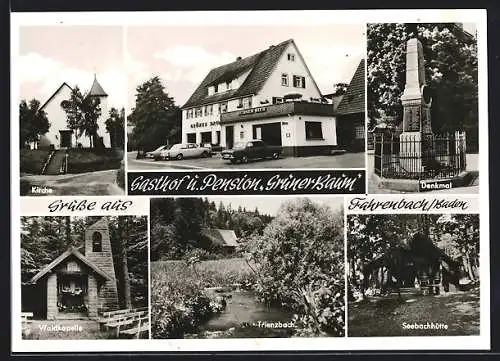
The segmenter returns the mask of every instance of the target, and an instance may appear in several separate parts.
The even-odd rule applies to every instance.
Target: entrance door
[[[265,142],[266,144],[276,146],[282,146],[281,122],[276,122],[274,123],[269,123],[265,124],[253,125],[253,139],[259,139]]]
[[[234,144],[234,126],[227,126],[225,127],[226,133],[226,149],[232,149]]]
[[[71,148],[72,144],[72,131],[70,130],[60,130],[60,148]]]

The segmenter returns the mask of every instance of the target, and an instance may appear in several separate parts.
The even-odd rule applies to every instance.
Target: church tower
[[[100,102],[101,114],[97,122],[98,126],[97,134],[102,138],[103,143],[106,148],[111,147],[110,136],[106,131],[106,127],[105,122],[108,116],[109,111],[108,106],[108,94],[104,90],[98,81],[95,73],[93,83],[89,92],[87,96],[92,98],[99,99]],[[97,138],[95,141],[98,142]]]
[[[117,286],[110,238],[108,221],[105,216],[98,221],[88,227],[85,231],[85,257],[113,278],[113,280],[105,281],[101,284],[89,285],[89,291],[96,289],[99,302],[97,306],[98,312],[114,310],[118,309],[118,299]],[[94,280],[92,282],[98,282]]]

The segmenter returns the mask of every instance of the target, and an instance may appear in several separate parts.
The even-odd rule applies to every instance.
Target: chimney
[[[239,55],[236,59],[236,61],[242,60],[242,57],[240,56]]]

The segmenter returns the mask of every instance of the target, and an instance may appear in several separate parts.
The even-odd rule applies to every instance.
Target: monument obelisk
[[[412,24],[407,25],[408,33],[413,33],[413,37],[408,40],[406,46],[406,81],[404,90],[401,98],[403,109],[403,131],[400,137],[400,166],[410,172],[415,172],[419,173],[423,171],[423,166],[427,157],[422,157],[423,154],[428,155],[432,152],[432,141],[431,108],[432,100],[429,94],[429,90],[426,84],[425,76],[423,50],[422,45],[417,36],[416,26]]]

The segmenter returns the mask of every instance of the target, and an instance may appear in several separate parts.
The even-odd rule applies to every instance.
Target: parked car
[[[252,140],[247,142],[239,142],[235,143],[232,149],[221,151],[222,159],[226,160],[230,160],[232,164],[239,163],[247,163],[251,159],[266,159],[268,158],[277,159],[281,156],[282,152],[282,146],[272,146],[268,145],[261,140]]]
[[[172,146],[170,145],[163,145],[152,151],[148,152],[145,153],[145,158],[148,158],[156,160],[160,160],[161,158],[161,152],[165,150],[167,150]]]
[[[194,143],[182,143],[178,144],[175,144],[169,149],[161,152],[161,159],[173,159],[182,160],[183,158],[206,157],[210,157],[212,154],[210,148],[200,146]]]

